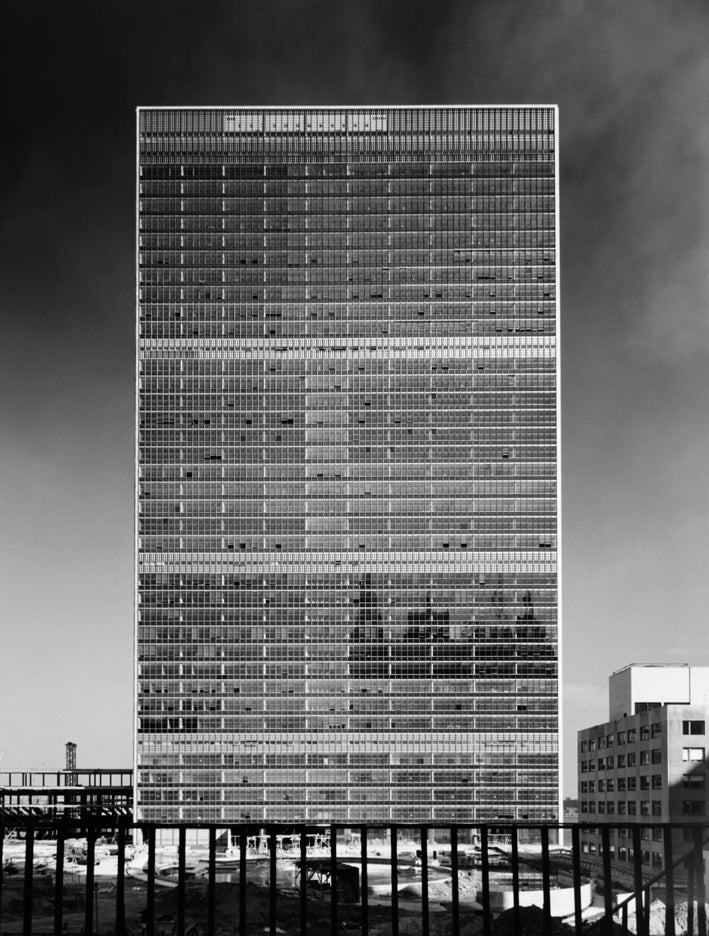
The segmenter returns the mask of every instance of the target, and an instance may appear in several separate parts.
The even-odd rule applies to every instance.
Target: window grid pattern
[[[137,810],[141,819],[296,821],[555,820],[558,806],[558,661],[555,157],[553,109],[467,109],[374,111],[144,110],[139,113],[138,400]]]

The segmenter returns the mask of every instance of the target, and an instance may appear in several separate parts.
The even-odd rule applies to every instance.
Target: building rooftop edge
[[[331,110],[335,109],[346,110],[408,110],[473,109],[483,110],[492,109],[537,109],[542,108],[559,109],[559,105],[541,102],[534,104],[465,104],[395,105],[378,104],[360,105],[342,105],[338,104],[322,105],[249,105],[245,104],[203,105],[137,105],[135,111],[170,110],[243,110]]]

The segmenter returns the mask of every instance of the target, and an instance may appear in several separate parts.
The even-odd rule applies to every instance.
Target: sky
[[[0,358],[0,549],[1,627],[0,770],[63,766],[65,741],[77,742],[79,767],[130,765],[132,757],[135,107],[139,105],[302,105],[559,104],[560,111],[562,375],[564,792],[575,794],[575,731],[607,719],[607,676],[629,662],[709,664],[709,502],[707,493],[709,394],[709,4],[679,0],[439,0],[435,3],[316,0],[187,3],[182,0],[77,0],[38,12],[32,4],[16,4],[4,16],[7,40],[0,229]]]

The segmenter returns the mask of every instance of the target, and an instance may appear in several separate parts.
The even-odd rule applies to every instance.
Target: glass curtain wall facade
[[[557,818],[559,798],[558,615],[556,108],[139,109],[138,116],[137,668],[136,811],[145,820],[220,821],[436,821]]]

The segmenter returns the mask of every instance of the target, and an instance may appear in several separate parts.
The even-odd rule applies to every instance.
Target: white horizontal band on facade
[[[369,752],[372,746],[395,745],[396,754],[420,753],[422,744],[431,745],[430,731],[392,731],[351,733],[343,730],[341,742],[336,737],[337,732],[329,732],[327,737],[320,738],[312,732],[268,732],[268,741],[276,745],[283,744],[293,753],[326,754]],[[478,729],[472,729],[468,732],[453,731],[446,732],[445,743],[441,743],[441,752],[455,752],[457,747],[468,751],[474,737],[476,755],[486,751],[494,752],[505,748],[515,751],[519,745],[519,732],[502,733],[497,730],[489,737]],[[226,745],[229,749],[259,747],[264,743],[264,732],[220,732],[220,737],[210,742],[217,746]],[[179,739],[180,747],[186,750],[192,737],[195,748],[209,742],[208,732],[181,732]],[[172,742],[146,741],[146,750],[159,749],[164,745],[173,746]],[[535,731],[533,735],[552,738],[557,732],[550,731]]]
[[[474,553],[472,557],[467,551],[446,550],[445,555],[435,552],[399,552],[375,553],[370,552],[306,553],[271,552],[250,556],[221,552],[209,553],[155,553],[143,552],[139,557],[139,570],[143,572],[196,571],[222,570],[240,573],[265,573],[340,572],[354,570],[358,572],[387,573],[465,572],[471,574],[505,572],[541,571],[551,573],[556,571],[556,550],[517,552]]]
[[[206,360],[223,359],[254,359],[275,360],[331,358],[353,360],[363,358],[369,360],[398,358],[413,359],[440,358],[474,358],[555,357],[556,349],[554,343],[532,343],[517,339],[493,345],[489,342],[463,343],[464,339],[446,344],[414,345],[395,344],[384,346],[344,346],[340,343],[329,346],[315,339],[306,345],[307,340],[295,339],[286,346],[281,343],[254,342],[250,344],[237,339],[201,339],[192,341],[181,339],[141,339],[139,351],[141,360],[162,358],[169,356]]]

